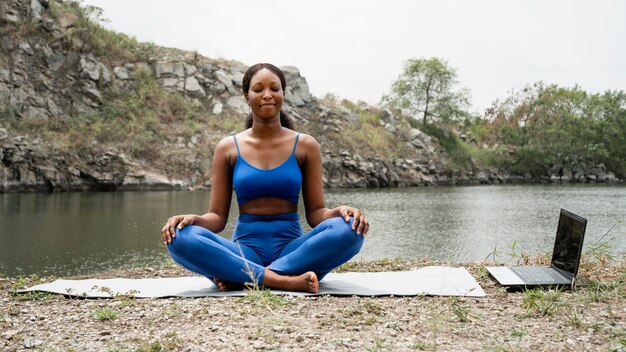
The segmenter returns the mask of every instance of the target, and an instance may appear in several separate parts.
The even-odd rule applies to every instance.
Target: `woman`
[[[321,155],[318,143],[313,137],[293,131],[292,123],[281,109],[286,85],[285,77],[281,70],[270,64],[264,63],[251,66],[243,77],[242,89],[251,111],[247,121],[247,129],[235,135],[222,139],[216,147],[212,169],[212,187],[208,212],[203,215],[178,215],[170,217],[162,230],[162,239],[174,260],[189,270],[207,276],[223,291],[242,288],[244,283],[251,283],[270,288],[317,293],[320,280],[333,269],[346,262],[359,251],[369,228],[368,221],[358,209],[347,206],[328,209],[324,206]],[[226,226],[233,186],[236,192],[240,215],[231,242],[217,235]],[[303,235],[296,209],[301,188],[308,223],[314,229]]]

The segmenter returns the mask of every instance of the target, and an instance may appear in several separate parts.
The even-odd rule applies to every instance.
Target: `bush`
[[[450,167],[453,169],[465,168],[472,167],[474,163],[470,152],[467,146],[456,134],[445,127],[441,127],[434,124],[425,124],[427,125],[417,124],[417,127],[425,133],[438,139],[441,145],[449,155],[451,163]]]

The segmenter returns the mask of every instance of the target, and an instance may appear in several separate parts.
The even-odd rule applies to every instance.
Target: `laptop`
[[[491,276],[502,285],[511,288],[520,288],[541,286],[552,287],[568,287],[573,288],[577,273],[582,250],[587,221],[586,219],[561,208],[551,263],[550,267],[542,266],[494,267],[486,267]]]

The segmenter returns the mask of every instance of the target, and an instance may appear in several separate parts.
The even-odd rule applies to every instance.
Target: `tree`
[[[622,91],[608,91],[603,94],[589,94],[577,86],[566,88],[538,82],[518,92],[514,92],[502,102],[497,101],[486,112],[486,116],[493,140],[502,144],[516,147],[517,152],[513,157],[513,164],[520,164],[527,169],[539,169],[569,160],[580,160],[592,162],[596,164],[602,163],[619,176],[626,175],[626,94]]]
[[[400,109],[416,118],[421,115],[424,126],[429,120],[438,119],[445,121],[454,120],[468,115],[464,109],[469,105],[469,92],[464,89],[453,91],[453,87],[457,84],[456,77],[456,71],[448,65],[446,61],[436,58],[422,59],[409,59],[404,65],[404,71],[392,85],[390,94],[383,96],[383,103]]]

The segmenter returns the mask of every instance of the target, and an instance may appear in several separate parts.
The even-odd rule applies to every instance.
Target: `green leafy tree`
[[[626,93],[622,91],[607,91],[601,95],[596,95],[592,97],[589,108],[596,118],[597,122],[595,131],[597,136],[598,144],[602,145],[606,154],[603,161],[609,169],[613,170],[622,177],[626,176]]]
[[[404,70],[397,80],[392,85],[390,94],[383,96],[382,102],[389,106],[398,108],[415,118],[421,117],[424,125],[429,121],[439,120],[446,122],[469,116],[465,110],[469,105],[470,92],[465,89],[454,90],[457,83],[455,70],[447,65],[446,61],[438,58],[420,59],[409,59],[404,66]]]
[[[544,167],[567,160],[584,160],[596,163],[603,163],[619,175],[624,175],[626,170],[626,94],[621,91],[608,91],[603,94],[589,94],[578,87],[566,88],[555,85],[548,85],[538,82],[510,96],[501,102],[497,102],[485,113],[490,122],[491,140],[498,143],[516,147],[517,152],[513,157],[513,164],[520,165],[520,169],[541,171]]]

